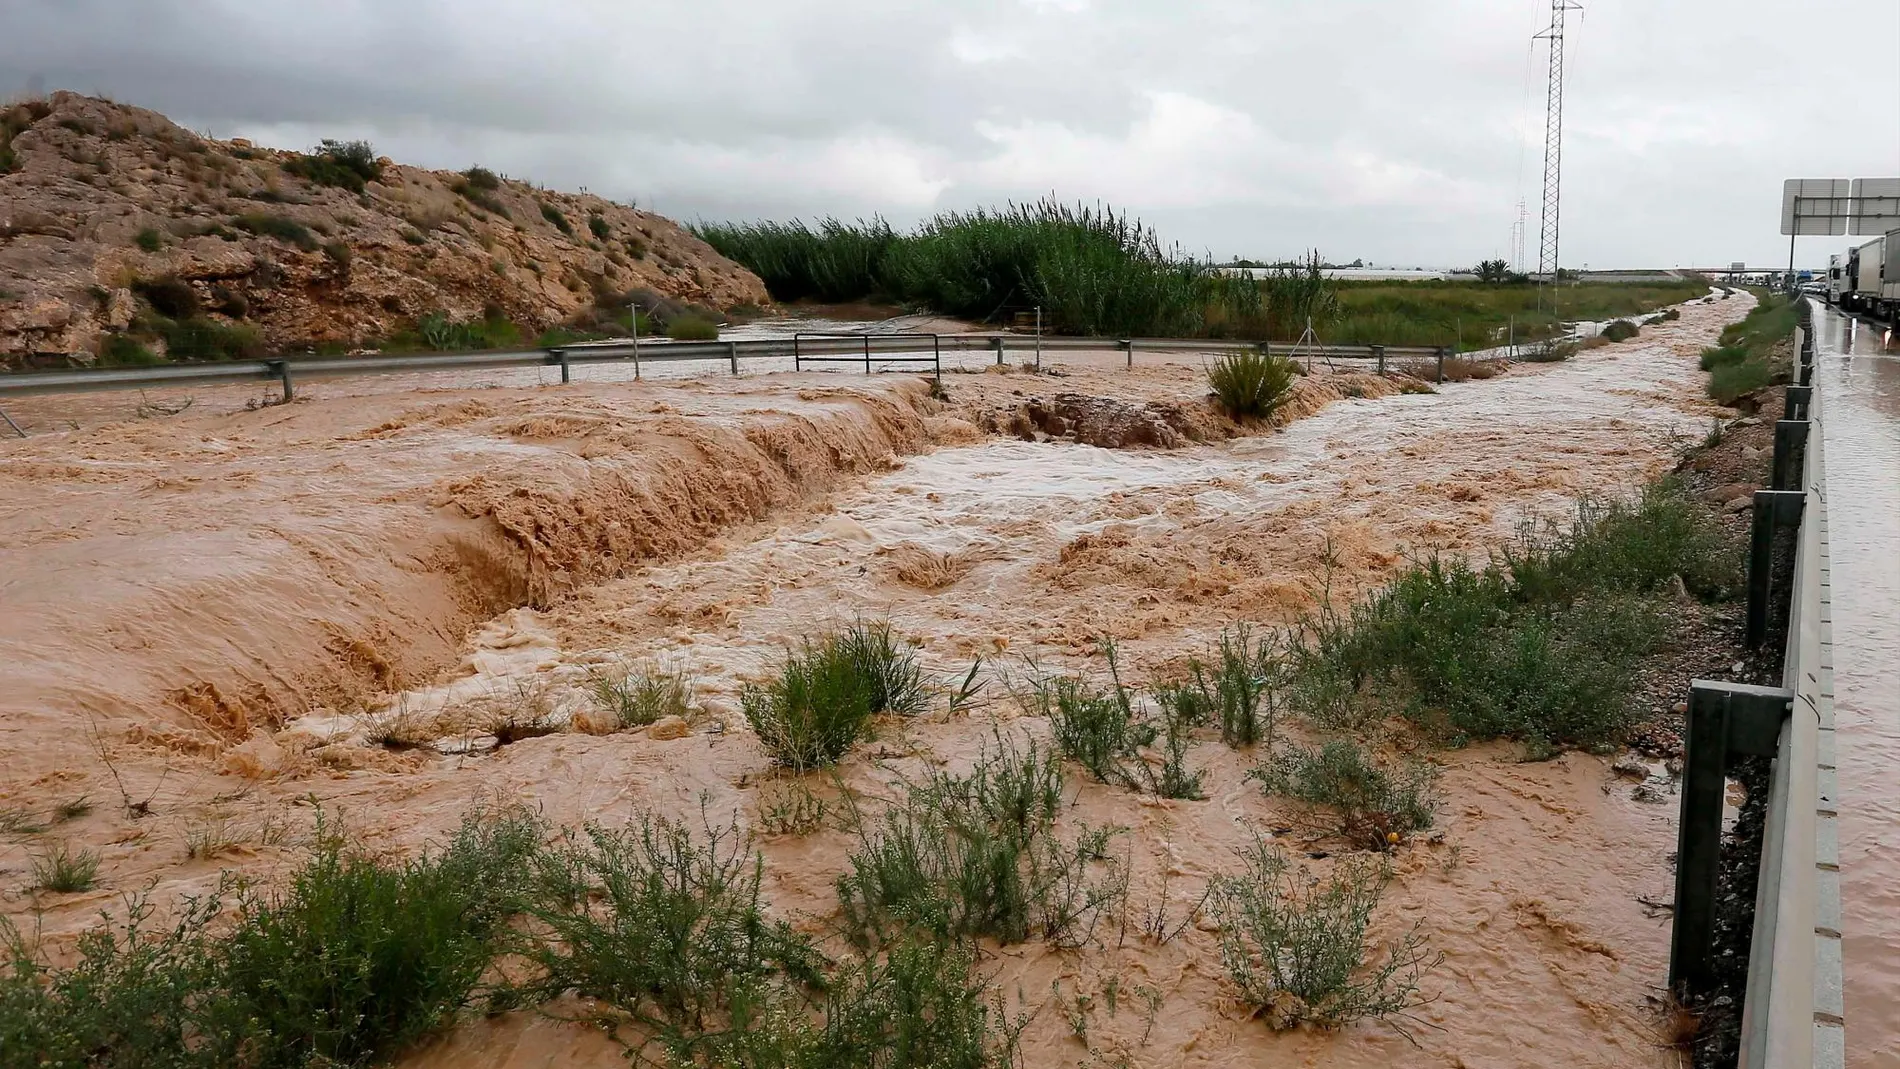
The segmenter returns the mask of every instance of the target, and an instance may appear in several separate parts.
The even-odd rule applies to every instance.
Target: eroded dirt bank
[[[1410,551],[1496,547],[1523,517],[1564,511],[1578,494],[1624,492],[1671,463],[1671,442],[1707,428],[1694,356],[1747,300],[1694,305],[1632,342],[1423,397],[1334,379],[1333,402],[1276,433],[1233,439],[1199,405],[1197,362],[1123,369],[1075,362],[1064,376],[950,376],[948,408],[927,404],[916,384],[836,377],[363,399],[118,426],[10,447],[0,455],[8,614],[0,629],[0,662],[24,666],[0,700],[10,726],[0,805],[118,795],[86,731],[96,715],[104,749],[155,814],[135,820],[114,803],[50,833],[103,851],[100,891],[37,898],[24,890],[31,843],[0,846],[12,916],[40,907],[55,940],[87,922],[120,891],[154,883],[161,897],[204,888],[230,866],[268,874],[289,861],[315,800],[379,843],[406,850],[439,838],[476,801],[517,798],[561,823],[618,822],[643,809],[756,823],[776,787],[735,706],[740,683],[764,676],[787,642],[859,616],[888,617],[946,686],[979,655],[1016,672],[1027,655],[1054,666],[1099,669],[1095,640],[1120,639],[1131,676],[1165,669],[1236,620],[1276,621],[1309,607],[1329,574],[1337,595],[1380,581]],[[1114,844],[1132,868],[1130,930],[1076,954],[1030,945],[992,951],[983,964],[1013,1007],[1039,1010],[1023,1037],[1025,1064],[1450,1066],[1673,1065],[1657,1007],[1668,929],[1641,905],[1669,897],[1674,807],[1635,801],[1596,756],[1522,765],[1502,746],[1447,753],[1439,834],[1403,846],[1377,924],[1382,935],[1419,923],[1445,961],[1425,978],[1426,1003],[1406,1025],[1275,1035],[1229,1006],[1214,934],[1192,921],[1163,945],[1138,935],[1144,909],[1183,917],[1256,830],[1288,827],[1286,810],[1243,778],[1254,759],[1205,740],[1190,758],[1208,773],[1205,801],[1162,801],[1072,779],[1068,820],[1128,828]],[[683,666],[695,675],[705,718],[685,737],[563,732],[481,753],[392,752],[369,743],[379,718],[531,693],[554,708],[582,710],[591,666],[644,659]],[[844,784],[874,801],[933,767],[968,768],[998,719],[1038,734],[997,682],[970,715],[895,725],[843,766]],[[619,1049],[586,1026],[519,1013],[462,1028],[411,1060],[419,1065],[625,1064]],[[1183,409],[1181,448],[1103,450],[993,418],[1068,393]],[[772,907],[819,930],[836,905],[832,883],[855,839],[838,829],[762,841]],[[307,677],[267,654],[361,641],[363,667]],[[1075,1037],[1056,1003],[1083,992],[1099,1006],[1085,1042]],[[186,855],[208,826],[230,840],[207,858]],[[1118,1013],[1103,1007],[1110,980],[1125,994]],[[1323,854],[1331,844],[1296,834],[1289,841]],[[1126,992],[1158,992],[1154,1013]]]

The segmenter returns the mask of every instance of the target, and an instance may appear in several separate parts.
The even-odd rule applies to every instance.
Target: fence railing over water
[[[1776,422],[1771,487],[1755,493],[1748,565],[1746,643],[1757,648],[1773,636],[1783,644],[1782,686],[1762,687],[1699,680],[1692,683],[1686,734],[1670,977],[1671,991],[1692,996],[1708,992],[1714,973],[1713,939],[1726,775],[1731,759],[1749,755],[1773,758],[1741,1026],[1740,1069],[1840,1069],[1844,1060],[1844,1041],[1831,626],[1831,588],[1820,411],[1814,387],[1814,347],[1810,304],[1801,303],[1798,378],[1787,389],[1783,418]]]
[[[539,350],[334,358],[282,358],[224,363],[88,369],[0,374],[0,395],[105,390],[263,380],[278,380],[285,398],[293,397],[296,380],[389,373],[541,366],[560,367],[562,382],[569,382],[574,365],[631,362],[638,378],[642,363],[721,361],[737,376],[743,361],[790,358],[799,370],[804,363],[834,362],[863,363],[867,372],[878,362],[909,364],[925,362],[940,376],[942,352],[991,351],[1000,365],[1006,351],[1043,353],[1047,351],[1120,351],[1132,367],[1137,352],[1265,350],[1309,362],[1372,361],[1382,373],[1390,363],[1433,362],[1441,382],[1448,348],[1385,346],[1302,346],[1219,340],[1041,337],[1016,334],[799,334],[785,339],[689,342],[638,342],[590,343]]]

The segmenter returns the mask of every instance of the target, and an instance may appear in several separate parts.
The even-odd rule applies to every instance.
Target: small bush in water
[[[1292,360],[1258,351],[1247,350],[1228,354],[1217,359],[1206,372],[1210,387],[1222,409],[1235,418],[1267,418],[1284,403],[1292,388],[1298,369]]]

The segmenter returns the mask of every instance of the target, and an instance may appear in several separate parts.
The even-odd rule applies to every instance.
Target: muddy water
[[[416,708],[453,704],[458,693],[507,690],[512,673],[579,682],[581,670],[607,659],[653,660],[691,670],[712,718],[725,721],[689,786],[709,793],[715,813],[748,819],[762,802],[735,772],[752,762],[735,701],[740,681],[765,676],[784,644],[855,616],[885,617],[915,643],[932,675],[950,685],[978,654],[1006,667],[1023,658],[1100,671],[1094,639],[1120,639],[1131,679],[1202,648],[1227,621],[1277,619],[1310,605],[1330,555],[1342,593],[1380,578],[1415,550],[1485,551],[1505,541],[1523,518],[1565,512],[1579,494],[1626,492],[1670,461],[1672,440],[1699,438],[1708,424],[1693,356],[1717,320],[1746,310],[1733,301],[1728,309],[1697,309],[1636,343],[1431,394],[1344,400],[1271,436],[1158,453],[992,440],[905,458],[898,469],[766,530],[724,540],[697,557],[597,586],[546,612],[514,611],[478,636],[464,676],[407,697]],[[1444,841],[1404,854],[1382,932],[1418,919],[1447,958],[1431,981],[1413,1044],[1387,1028],[1273,1039],[1226,1010],[1214,939],[1198,927],[1159,947],[1137,939],[1071,956],[1031,947],[1002,948],[986,965],[1000,988],[1041,1013],[1025,1037],[1025,1064],[1246,1065],[1672,1065],[1652,1003],[1665,965],[1667,929],[1640,905],[1667,898],[1674,808],[1637,803],[1595,757],[1524,766],[1502,746],[1446,755]],[[1235,847],[1283,817],[1244,780],[1247,759],[1209,742],[1190,759],[1209,773],[1206,802],[1164,804],[1084,783],[1068,820],[1126,828],[1136,896],[1184,914],[1210,874],[1230,868]],[[892,796],[891,774],[915,779],[936,766],[967,767],[988,739],[980,714],[1017,715],[994,677],[974,719],[910,726],[845,774],[871,798]],[[417,1064],[609,1064],[592,1038],[521,1019],[462,1033]],[[765,843],[776,908],[822,915],[852,840],[832,833]],[[1101,993],[1117,977],[1168,996],[1159,1022],[1131,1014],[1095,1022],[1086,1045],[1068,1033],[1050,991]],[[495,777],[552,798],[524,747],[494,757]],[[685,772],[644,769],[629,793],[678,801]]]
[[[1881,329],[1829,311],[1818,313],[1817,370],[1824,406],[1830,530],[1834,573],[1834,653],[1841,792],[1845,979],[1850,1065],[1872,1067],[1900,1064],[1900,784],[1893,772],[1900,767],[1900,348],[1882,349]]]

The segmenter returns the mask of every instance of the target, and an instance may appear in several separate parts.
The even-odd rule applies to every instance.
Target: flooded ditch
[[[102,852],[101,889],[47,901],[24,889],[33,844],[0,844],[8,915],[37,911],[50,939],[69,938],[124,890],[149,885],[163,901],[211,887],[222,868],[278,873],[296,854],[266,821],[308,825],[313,801],[390,850],[438,840],[473,803],[522,800],[557,823],[620,822],[643,810],[756,824],[776,788],[737,701],[800,638],[859,619],[888,619],[946,691],[981,657],[988,686],[965,713],[894,724],[842,767],[842,786],[878,800],[937,768],[966,769],[992,737],[991,720],[1036,735],[999,674],[1043,665],[1099,671],[1098,640],[1117,640],[1131,678],[1167,671],[1235,622],[1273,623],[1379,583],[1412,553],[1488,553],[1530,518],[1565,515],[1579,495],[1626,493],[1665,469],[1710,423],[1695,355],[1748,301],[1687,306],[1634,341],[1426,394],[1400,393],[1360,376],[1314,376],[1297,421],[1243,437],[1201,415],[1178,449],[1107,449],[1062,440],[1045,421],[1015,438],[980,433],[1000,413],[1064,394],[1203,409],[1198,357],[1124,368],[1067,353],[1054,374],[952,374],[941,402],[912,378],[823,375],[597,384],[569,393],[505,385],[404,396],[361,388],[263,412],[200,410],[0,445],[4,584],[0,658],[18,666],[0,708],[16,728],[1,744],[0,804],[150,794],[150,818],[107,804],[56,833]],[[1417,923],[1443,961],[1425,977],[1426,1002],[1397,1024],[1275,1034],[1231,1007],[1214,933],[1193,906],[1258,829],[1284,826],[1284,807],[1245,779],[1254,758],[1203,739],[1191,751],[1208,778],[1204,801],[1164,801],[1073,779],[1064,821],[1117,827],[1135,911],[1155,909],[1186,922],[1165,942],[1122,933],[1074,953],[1032,944],[992,949],[981,965],[1011,1008],[1034,1014],[1022,1036],[1024,1064],[1676,1065],[1657,1004],[1669,932],[1642,904],[1670,897],[1675,806],[1638,800],[1595,755],[1524,764],[1504,745],[1442,752],[1444,801],[1435,833],[1402,846],[1374,930],[1384,938]],[[587,1027],[520,1012],[461,1027],[408,1060],[415,1065],[625,1064],[621,1050]],[[683,730],[588,735],[589,680],[603,665],[661,664],[690,674],[701,715]],[[854,836],[839,828],[761,840],[773,911],[820,930]],[[458,709],[532,699],[564,730],[496,747]],[[377,741],[393,715],[445,724],[432,745],[394,749]],[[186,841],[212,822],[230,830],[228,849],[194,857]],[[1101,1008],[1083,1038],[1062,1017],[1079,993]],[[1113,995],[1153,991],[1152,1011]]]

